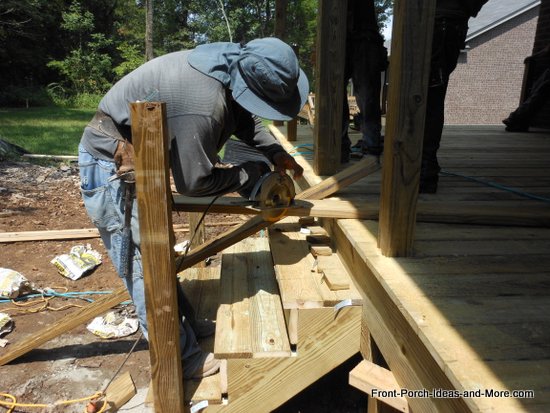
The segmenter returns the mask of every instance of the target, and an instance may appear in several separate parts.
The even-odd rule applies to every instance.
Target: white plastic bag
[[[98,336],[105,339],[118,338],[128,336],[135,333],[139,326],[139,322],[137,318],[131,318],[120,315],[113,311],[112,311],[103,316],[97,317],[86,327],[89,331]]]
[[[4,268],[0,268],[0,298],[5,298],[14,299],[27,292],[31,292],[35,290],[34,285],[27,280],[23,275],[16,271],[10,269]]]
[[[60,274],[72,280],[76,280],[82,277],[86,273],[97,267],[101,262],[101,254],[91,248],[90,244],[85,245],[87,246],[80,245],[72,247],[69,254],[63,254],[52,259],[51,263],[56,266]]]

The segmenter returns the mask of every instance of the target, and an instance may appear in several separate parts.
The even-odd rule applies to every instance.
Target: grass
[[[84,128],[94,114],[95,109],[75,109],[56,107],[36,107],[38,108],[20,109],[0,108],[0,138],[19,146],[34,154],[63,155],[77,155],[79,142]]]

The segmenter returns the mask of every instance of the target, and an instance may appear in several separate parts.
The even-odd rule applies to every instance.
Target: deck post
[[[340,165],[342,117],[344,93],[344,88],[343,84],[344,76],[347,6],[347,1],[337,0],[319,0],[318,7],[316,57],[317,78],[315,92],[314,156],[313,167],[316,175],[331,175],[335,173]]]
[[[288,0],[275,0],[275,7],[274,30],[274,36],[284,41],[286,36],[286,26],[287,12]],[[276,126],[283,126],[285,122],[276,120],[272,122]]]
[[[138,207],[142,258],[149,339],[150,359],[155,412],[184,413],[184,399],[179,340],[179,319],[176,292],[176,280],[173,241],[168,155],[168,138],[166,121],[165,104],[157,102],[131,103],[132,135],[136,158],[136,191]]]
[[[379,247],[385,256],[407,256],[412,253],[420,173],[428,81],[429,75],[433,25],[435,13],[435,0],[428,0],[421,2],[403,0],[395,2],[393,24],[388,97],[388,108],[384,147],[383,170],[380,205]]]

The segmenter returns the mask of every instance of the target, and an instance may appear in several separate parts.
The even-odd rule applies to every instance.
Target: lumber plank
[[[100,236],[97,228],[85,228],[83,229],[73,229],[55,230],[33,231],[7,232],[0,232],[0,243],[31,241],[63,240],[74,239],[98,238]],[[231,222],[214,222],[206,223],[205,226],[230,226],[239,224],[243,221],[233,221]],[[178,224],[173,227],[174,232],[181,232],[188,231],[189,227],[188,225],[182,225]]]
[[[281,211],[285,210],[285,216],[313,217],[336,218],[352,218],[371,219],[377,216],[378,208],[372,205],[363,203],[353,203],[348,201],[338,200],[311,200],[295,200],[294,204],[287,208],[281,208]],[[179,211],[198,212],[203,212],[207,210],[213,213],[226,213],[237,214],[258,215],[262,213],[261,209],[250,205],[243,198],[227,197],[219,197],[211,206],[212,197],[194,198],[181,195],[174,195],[174,208]]]
[[[99,237],[99,231],[95,228],[88,228],[86,229],[73,229],[59,230],[37,231],[11,232],[0,232],[0,243],[24,241],[60,240],[63,239],[80,239],[95,238]]]
[[[433,24],[435,13],[435,0],[428,0],[421,3],[411,2],[400,4],[394,11],[394,18],[390,64],[392,68],[389,78],[388,101],[388,111],[386,117],[384,152],[384,172],[382,180],[380,207],[380,232],[379,243],[382,253],[386,256],[406,256],[412,254],[422,151],[430,64]]]
[[[49,325],[37,332],[20,343],[12,343],[0,357],[0,366],[10,362],[54,338],[75,328],[130,298],[124,286],[114,291],[110,294],[104,296],[90,304],[85,306],[81,309],[71,312],[53,325]]]
[[[325,175],[334,174],[340,164],[342,125],[342,119],[344,95],[344,67],[345,55],[347,2],[332,0],[319,0],[317,11],[317,25],[324,28],[317,33],[316,60],[317,77],[315,93],[314,153],[313,167],[317,175]]]
[[[314,257],[323,256],[329,256],[333,254],[333,251],[331,247],[326,245],[311,245],[310,247],[310,251]]]
[[[272,261],[267,238],[248,238],[234,245],[225,251],[222,257],[221,302],[218,312],[215,349],[215,353],[218,358],[246,358],[279,357],[290,356],[290,349],[282,307],[274,274]]]
[[[132,397],[136,395],[136,388],[129,372],[125,372],[111,383],[105,391],[105,399],[108,407],[105,412],[113,413],[117,411],[129,401]]]
[[[336,254],[328,256],[321,256],[317,257],[318,263],[317,268],[318,272],[322,273],[325,281],[331,290],[346,290],[350,288],[350,278],[340,260]]]
[[[378,392],[379,390],[392,392],[393,391],[399,391],[400,387],[395,378],[392,372],[366,360],[362,360],[349,374],[349,384],[361,390],[370,396],[382,401],[396,409],[402,412],[409,413],[408,403],[405,397],[395,396],[397,397],[381,397]]]
[[[130,102],[130,111],[132,130],[132,140],[135,152],[136,197],[139,214],[139,226],[145,297],[147,308],[147,325],[149,333],[149,348],[155,412],[184,412],[184,399],[183,376],[179,341],[180,337],[180,321],[176,291],[176,275],[173,245],[171,199],[168,154],[168,132],[166,116],[166,104],[157,102]]]
[[[519,201],[508,204],[501,202],[495,208],[495,201],[476,201],[460,202],[449,200],[442,202],[435,202],[431,200],[420,199],[417,208],[417,222],[448,223],[516,226],[550,227],[550,209],[539,202]],[[379,208],[376,199],[365,200],[361,197],[351,198],[345,200],[331,199],[299,201],[285,212],[287,216],[313,216],[325,218],[341,218],[378,219]],[[221,198],[219,205],[215,203],[209,211],[214,212],[250,214],[260,214],[260,209],[239,205],[235,198]],[[176,203],[181,210],[204,211],[210,200],[209,198],[200,198],[189,201],[186,197],[176,196]]]

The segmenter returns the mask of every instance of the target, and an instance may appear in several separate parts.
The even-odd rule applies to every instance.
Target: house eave
[[[536,7],[540,6],[541,1],[539,0],[516,11],[502,18],[497,20],[486,26],[474,32],[468,34],[466,38],[466,43],[483,34],[506,22],[511,20],[519,16]]]

